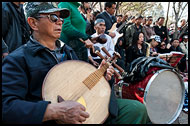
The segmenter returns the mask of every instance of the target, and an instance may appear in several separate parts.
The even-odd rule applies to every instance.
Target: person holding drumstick
[[[69,60],[76,60],[78,59],[74,51],[68,46],[61,41],[59,39],[61,32],[62,25],[64,22],[64,18],[68,17],[70,13],[68,9],[62,8],[57,8],[53,2],[27,2],[25,8],[26,16],[28,23],[33,31],[28,42],[7,56],[3,59],[2,68],[2,120],[4,124],[8,123],[27,124],[32,124],[51,123],[55,124],[56,122],[60,123],[79,124],[83,123],[90,115],[85,111],[85,107],[81,104],[77,102],[73,101],[64,101],[57,103],[52,103],[48,101],[43,101],[41,96],[43,80],[50,69],[57,64],[64,61]],[[146,110],[143,104],[142,104],[137,101],[131,100],[115,99],[111,95],[110,104],[110,115],[108,119],[105,123],[130,123],[128,124],[137,123],[147,123],[149,120]],[[113,73],[113,67],[110,66],[106,71],[105,78],[109,81]],[[105,63],[104,60],[101,65]]]

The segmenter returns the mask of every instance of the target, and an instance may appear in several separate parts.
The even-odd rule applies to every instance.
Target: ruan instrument
[[[60,97],[65,100],[71,100],[76,101],[82,104],[86,107],[86,112],[88,112],[90,116],[91,117],[87,118],[84,124],[96,124],[103,123],[107,118],[109,114],[108,110],[110,99],[111,89],[109,84],[105,78],[104,79],[104,74],[109,66],[111,64],[107,63],[100,68],[101,69],[96,69],[95,67],[88,63],[82,61],[74,60],[69,60],[67,61],[66,61],[56,65],[49,71],[44,80],[42,88],[42,96],[43,100],[47,101],[51,101],[51,103],[56,103],[60,102]]]

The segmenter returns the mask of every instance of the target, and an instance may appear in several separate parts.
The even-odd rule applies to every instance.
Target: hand
[[[57,123],[66,124],[80,124],[86,120],[89,116],[90,115],[86,112],[85,111],[85,107],[79,103],[74,101],[62,101],[64,102],[50,104],[48,105],[46,111],[44,115],[44,120],[42,121],[52,120],[56,120]]]
[[[168,50],[171,46],[171,44],[169,42],[166,47]]]
[[[153,52],[152,55],[153,56],[157,56],[159,54],[157,52]]]
[[[106,73],[105,77],[107,81],[111,80],[112,75],[114,74],[114,70],[113,66],[110,65],[106,72]],[[102,60],[102,61],[99,67],[101,67],[106,63],[105,60]]]
[[[109,37],[110,35],[113,39],[116,35],[116,34],[112,32],[109,32]]]
[[[99,65],[100,64],[95,61],[92,62],[94,66],[98,67]]]
[[[86,17],[88,21],[89,23],[92,18],[91,14],[88,10],[86,16]]]
[[[4,58],[10,53],[3,53],[2,56],[2,58]]]
[[[92,48],[93,46],[93,44],[88,38],[85,42],[86,49],[87,48]]]

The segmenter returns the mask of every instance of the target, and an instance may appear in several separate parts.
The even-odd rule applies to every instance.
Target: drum
[[[148,69],[147,76],[140,82],[138,82],[134,84],[124,84],[119,86],[117,83],[115,86],[116,90],[118,90],[117,95],[118,97],[126,99],[131,99],[138,100],[143,103],[145,104],[149,117],[152,123],[159,124],[170,124],[174,122],[176,120],[180,113],[182,109],[185,95],[185,87],[183,81],[178,73],[172,70],[168,69],[163,69],[155,67]]]

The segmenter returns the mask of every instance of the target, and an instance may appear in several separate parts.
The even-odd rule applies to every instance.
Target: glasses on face
[[[86,8],[87,11],[92,9],[90,8]]]
[[[64,23],[64,19],[59,17],[55,14],[51,14],[47,15],[41,16],[36,16],[36,18],[43,18],[48,17],[48,18],[52,23],[56,23],[59,19],[63,22],[61,23]]]
[[[149,19],[149,21],[154,21],[151,19]]]
[[[161,44],[161,47],[165,46],[167,44]]]

